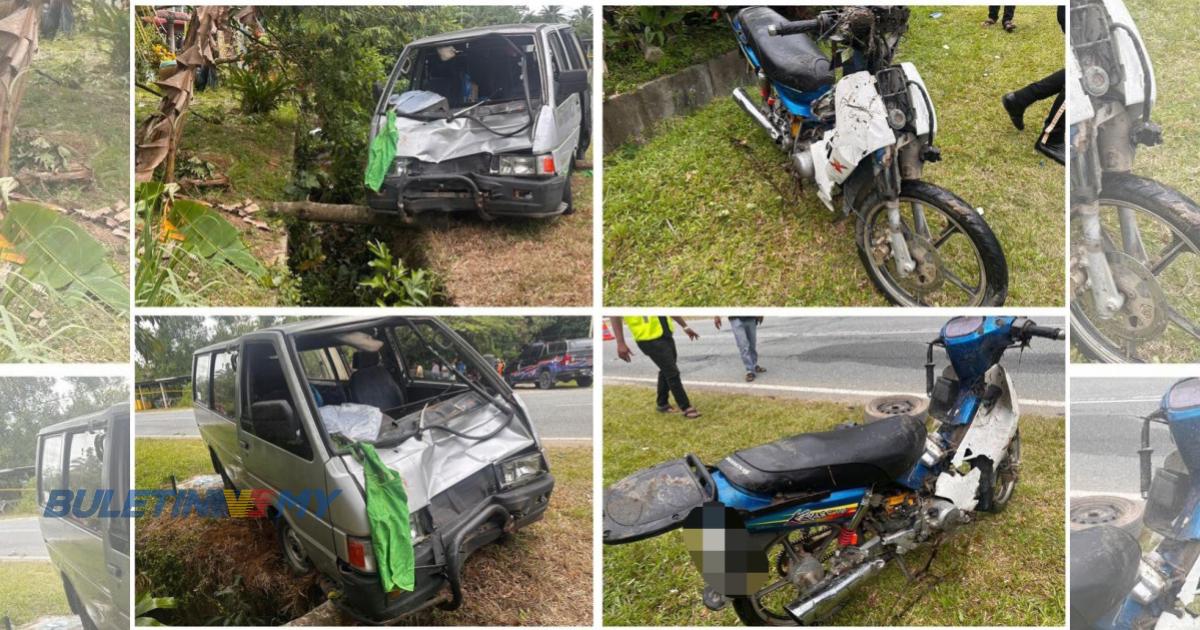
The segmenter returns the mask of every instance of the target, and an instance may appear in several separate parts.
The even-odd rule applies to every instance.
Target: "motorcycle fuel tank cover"
[[[756,541],[747,530],[740,513],[714,500],[692,510],[685,519],[682,536],[693,563],[703,576],[706,586],[726,596],[750,596],[765,586],[768,580],[768,562],[761,543]]]

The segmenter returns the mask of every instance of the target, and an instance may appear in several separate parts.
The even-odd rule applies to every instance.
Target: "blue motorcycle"
[[[1195,601],[1186,605],[1178,598],[1188,576],[1200,555],[1200,484],[1190,478],[1194,471],[1200,471],[1200,378],[1190,378],[1178,382],[1164,395],[1158,409],[1143,419],[1142,446],[1139,450],[1142,494],[1146,501],[1142,522],[1158,542],[1154,549],[1144,554],[1137,540],[1129,532],[1109,526],[1095,527],[1071,533],[1071,625],[1073,629],[1121,630],[1154,628],[1164,613],[1194,620],[1200,616],[1200,608]],[[1157,471],[1153,470],[1149,428],[1154,422],[1167,425],[1177,450],[1169,455]]]
[[[887,414],[827,432],[802,434],[736,452],[708,467],[693,454],[640,471],[605,489],[602,539],[607,545],[632,543],[679,528],[705,584],[703,602],[716,611],[730,603],[746,625],[815,625],[839,610],[854,587],[895,561],[908,573],[902,557],[916,548],[934,544],[981,512],[1000,512],[1010,502],[1018,482],[1020,458],[1019,407],[1012,383],[1000,360],[1008,349],[1026,347],[1034,337],[1064,339],[1062,329],[1039,326],[1024,317],[959,317],[948,321],[928,347],[926,367],[927,413],[922,398],[894,399],[884,405],[867,405]],[[934,346],[944,349],[950,363],[935,380]]]

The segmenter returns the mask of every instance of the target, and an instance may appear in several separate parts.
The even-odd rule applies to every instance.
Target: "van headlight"
[[[521,176],[552,175],[556,172],[554,159],[552,155],[498,155],[493,158],[492,167],[492,174],[503,176]]]
[[[543,471],[542,458],[540,452],[521,456],[500,463],[500,476],[501,486],[506,489],[526,483],[536,477]]]

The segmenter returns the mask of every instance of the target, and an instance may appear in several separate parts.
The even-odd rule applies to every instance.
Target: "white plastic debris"
[[[372,441],[377,439],[382,421],[382,413],[380,409],[373,406],[351,403],[346,403],[339,405],[330,405],[319,407],[320,416],[328,432],[340,434],[352,441]]]

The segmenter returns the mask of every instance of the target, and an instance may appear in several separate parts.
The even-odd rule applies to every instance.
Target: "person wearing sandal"
[[[657,384],[657,410],[662,413],[670,413],[677,410],[670,405],[669,395],[673,396],[686,418],[698,418],[701,414],[692,406],[682,383],[681,375],[677,365],[677,352],[672,334],[673,328],[672,320],[680,326],[691,340],[699,339],[699,335],[689,327],[682,317],[663,317],[628,316],[623,318],[615,317],[610,318],[612,331],[617,345],[617,357],[626,362],[631,362],[632,354],[625,340],[623,323],[628,327],[639,349],[652,360],[659,370]]]
[[[1015,5],[1008,5],[1003,6],[1004,12],[1002,25],[1005,31],[1010,33],[1014,31],[1016,27],[1013,20],[1015,11]],[[988,5],[988,19],[983,22],[984,26],[992,26],[996,24],[1000,14],[1001,5]]]
[[[756,345],[756,336],[757,326],[763,322],[763,317],[729,316],[729,321],[741,358],[746,370],[745,381],[750,382],[755,380],[758,374],[763,373],[767,370],[758,364],[758,355]],[[714,320],[714,325],[719,331],[721,327],[721,319],[718,315]]]

